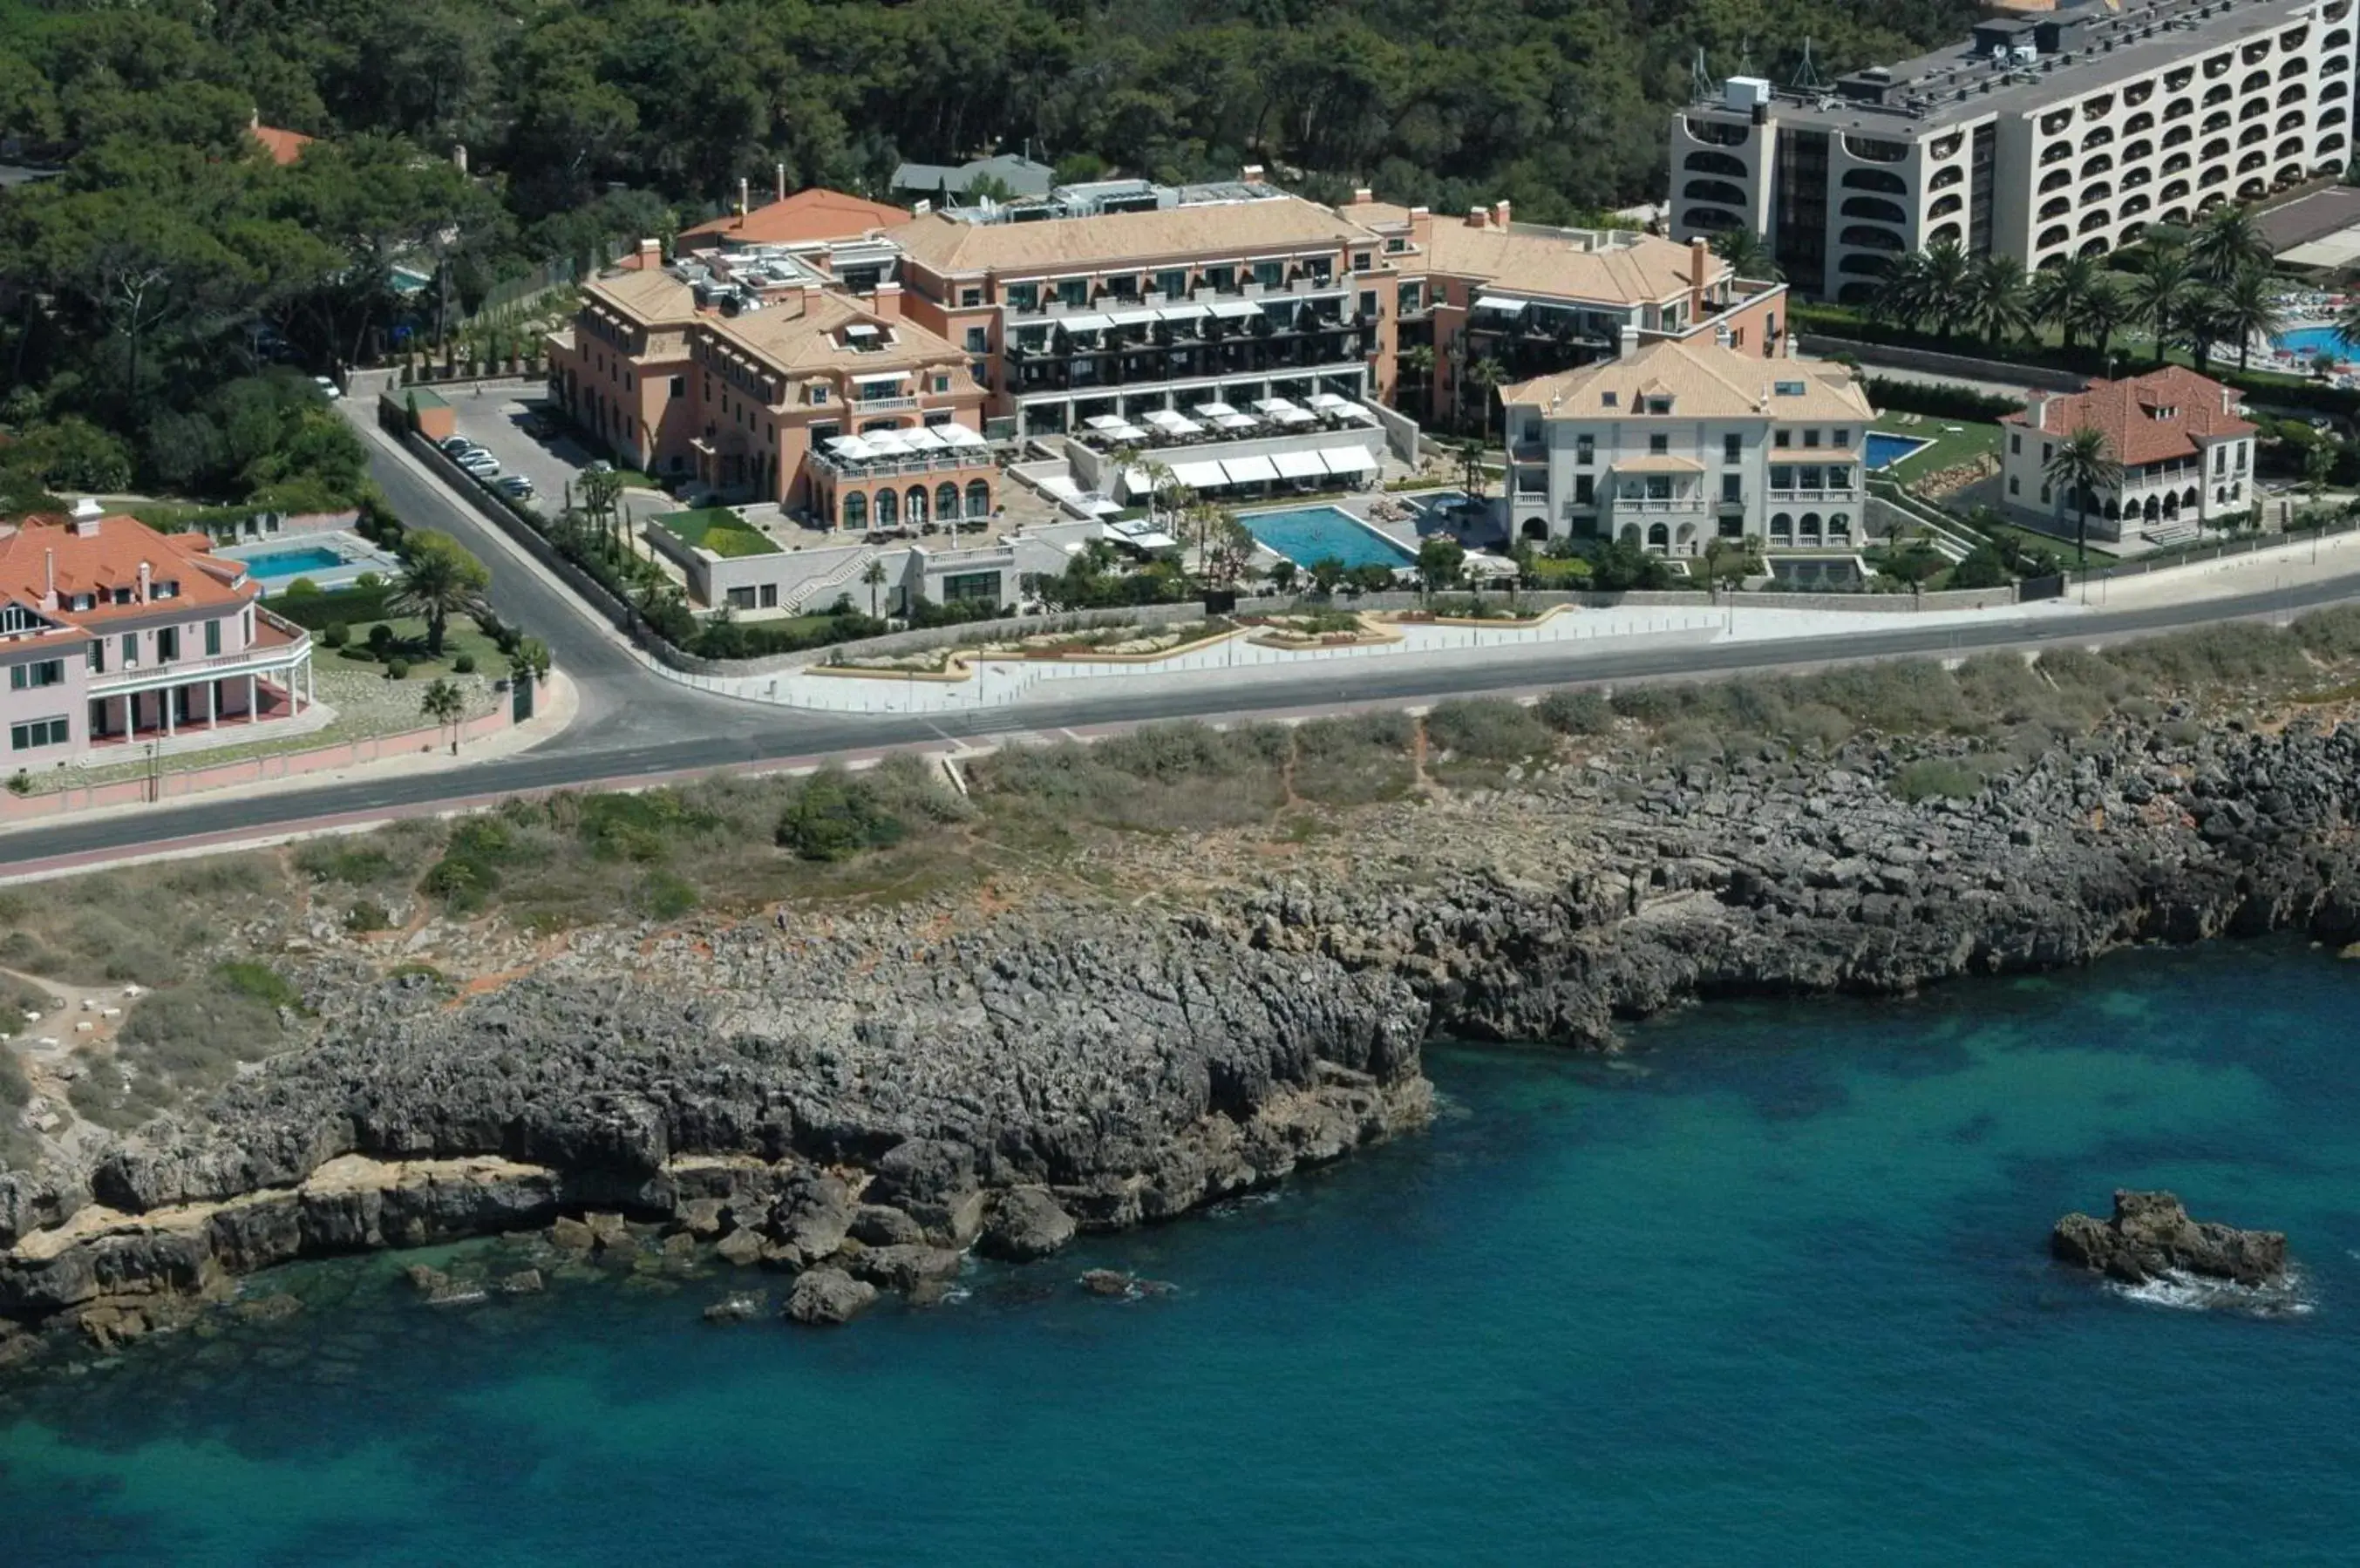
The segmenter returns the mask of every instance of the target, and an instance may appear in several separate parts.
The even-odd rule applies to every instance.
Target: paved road
[[[552,644],[587,689],[602,689],[607,710],[533,752],[445,773],[351,782],[255,800],[211,799],[112,819],[63,822],[0,837],[0,866],[220,834],[250,833],[311,820],[391,815],[515,792],[766,762],[869,753],[895,747],[1185,717],[1235,717],[1311,709],[1404,704],[1427,699],[1568,684],[1819,665],[1836,659],[1956,654],[1994,648],[2084,642],[2360,599],[2360,582],[2334,580],[2234,598],[2005,624],[1930,626],[1907,624],[1832,641],[1824,637],[1607,651],[1579,643],[1399,670],[1360,669],[1344,683],[1317,669],[1253,682],[1207,682],[1142,691],[1117,690],[970,715],[868,717],[756,706],[687,692],[652,677],[586,628],[559,594],[509,562],[498,581],[519,615],[552,630]],[[434,511],[422,504],[405,515],[431,518]],[[388,485],[398,506],[413,504]],[[536,593],[559,602],[535,608]]]

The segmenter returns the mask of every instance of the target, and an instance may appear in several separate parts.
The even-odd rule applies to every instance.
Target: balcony
[[[916,396],[898,395],[877,397],[859,397],[849,400],[851,406],[865,413],[913,409],[919,407],[921,399]]]
[[[267,611],[259,611],[256,644],[239,652],[147,664],[91,673],[85,685],[88,694],[94,697],[198,683],[230,677],[279,673],[305,661],[311,654],[309,633]]]
[[[966,472],[989,474],[996,467],[989,449],[978,448],[966,452],[901,456],[857,461],[844,459],[814,450],[806,458],[814,469],[842,481],[864,481],[880,478],[940,474],[947,476]]]
[[[1208,305],[1216,301],[1258,301],[1340,297],[1348,292],[1348,285],[1333,277],[1323,278],[1307,275],[1268,286],[1243,278],[1222,289],[1200,279],[1177,295],[1156,291],[1132,295],[1103,294],[1079,304],[1047,299],[1030,310],[1011,304],[1008,310],[1011,327],[1052,323],[1075,316],[1107,315],[1146,322],[1154,311],[1191,305]]]

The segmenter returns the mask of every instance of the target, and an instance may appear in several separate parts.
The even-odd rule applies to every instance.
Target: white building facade
[[[2085,522],[2090,537],[2109,541],[2143,538],[2163,540],[2186,537],[2198,526],[2224,527],[2245,520],[2256,498],[2253,470],[2256,427],[2242,417],[2235,390],[2174,365],[2147,376],[2117,381],[2096,381],[2071,396],[2038,396],[2003,423],[2002,488],[2006,509],[2036,518],[2042,530],[2067,536]],[[2049,479],[2049,465],[2063,441],[2085,428],[2103,434],[2109,457],[2122,469],[2121,484],[2078,496]]]
[[[1717,343],[1685,341],[1634,346],[1624,357],[1502,388],[1507,431],[1509,519],[1517,538],[1537,543],[1557,539],[1615,539],[1675,558],[1700,556],[1715,538],[1797,550],[1855,546],[1862,538],[1865,441],[1874,411],[1851,371],[1839,365],[1738,351]]]
[[[1996,18],[1978,26],[1968,42],[1902,64],[1854,72],[1828,88],[1775,89],[1762,79],[1731,78],[1717,97],[1674,114],[1670,138],[1671,233],[1681,239],[1744,227],[1765,237],[1792,287],[1808,297],[1864,299],[1894,256],[1948,241],[1976,256],[2009,256],[2029,269],[2130,244],[2152,223],[2187,223],[2209,208],[2343,171],[2349,165],[2355,56],[2351,0],[2124,0],[2120,11],[2086,0],[2041,16]]]

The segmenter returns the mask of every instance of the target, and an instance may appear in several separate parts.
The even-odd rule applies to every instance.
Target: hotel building
[[[2354,81],[2353,0],[2088,0],[2050,13],[1989,19],[1960,44],[1898,65],[1861,70],[1827,87],[1776,88],[1758,78],[1737,77],[1673,117],[1670,137],[1671,233],[1685,239],[1744,228],[1765,236],[1787,280],[1808,298],[1866,299],[1894,256],[1948,241],[1976,256],[2010,256],[2029,269],[2128,245],[2152,223],[2185,223],[2223,201],[2245,201],[2347,168]]]

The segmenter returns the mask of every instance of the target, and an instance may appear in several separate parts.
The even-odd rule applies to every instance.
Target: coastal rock
[[[1078,1230],[1076,1223],[1043,1186],[1022,1186],[1000,1195],[993,1205],[978,1245],[987,1255],[1014,1262],[1024,1262],[1048,1257],[1068,1244]]]
[[[507,1295],[539,1294],[545,1290],[545,1279],[538,1269],[526,1269],[504,1276],[498,1282],[498,1290]]]
[[[2143,1284],[2175,1273],[2255,1288],[2283,1284],[2288,1269],[2286,1237],[2282,1233],[2238,1229],[2220,1223],[2191,1221],[2179,1199],[2169,1192],[2116,1191],[2113,1214],[2106,1221],[2079,1212],[2060,1218],[2051,1235],[2051,1252],[2060,1259],[2131,1285]]]
[[[760,1232],[748,1228],[740,1228],[725,1235],[715,1246],[716,1256],[735,1266],[750,1267],[761,1261],[768,1243]]]
[[[675,1219],[684,1232],[698,1238],[710,1239],[719,1237],[724,1228],[725,1203],[721,1199],[709,1197],[690,1200],[680,1203]]]
[[[452,1285],[451,1277],[445,1272],[422,1264],[409,1266],[403,1272],[412,1289],[420,1294],[431,1298],[449,1290]]]
[[[862,1204],[857,1210],[847,1231],[852,1237],[869,1246],[921,1245],[925,1241],[925,1229],[912,1216],[899,1209],[877,1204]]]
[[[915,1244],[869,1247],[848,1247],[838,1258],[843,1269],[853,1276],[881,1288],[907,1292],[923,1279],[943,1279],[956,1276],[963,1263],[960,1253]]]
[[[875,1304],[879,1293],[875,1286],[831,1267],[808,1270],[797,1279],[784,1308],[784,1315],[793,1322],[808,1325],[831,1325],[847,1323]]]
[[[765,1254],[765,1259],[790,1269],[805,1269],[834,1254],[845,1242],[857,1209],[851,1190],[840,1178],[823,1172],[806,1172],[790,1181],[782,1189],[770,1214],[769,1228],[776,1246]]]
[[[1124,1271],[1107,1269],[1087,1270],[1077,1280],[1086,1291],[1097,1296],[1131,1300],[1173,1293],[1175,1288],[1171,1282],[1147,1279]]]
[[[591,1252],[597,1246],[597,1236],[585,1221],[568,1217],[560,1217],[552,1224],[550,1236],[553,1245],[564,1250],[581,1253]]]
[[[764,1292],[737,1293],[707,1305],[703,1311],[703,1320],[707,1323],[727,1324],[751,1321],[760,1315],[767,1307],[768,1296]]]

